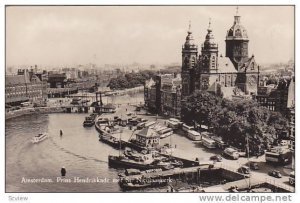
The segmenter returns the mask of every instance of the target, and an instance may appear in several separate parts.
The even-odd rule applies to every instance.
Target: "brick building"
[[[5,103],[8,105],[18,105],[24,102],[31,101],[29,102],[38,103],[43,102],[47,97],[46,91],[47,85],[46,81],[44,81],[42,76],[39,77],[39,75],[34,73],[34,72],[26,70],[19,70],[17,75],[7,75],[5,78]]]
[[[144,93],[145,107],[150,111],[154,113],[161,114],[174,117],[180,116],[181,102],[181,79],[180,75],[168,74],[160,74],[155,77],[155,81],[151,79],[145,83],[144,89]]]

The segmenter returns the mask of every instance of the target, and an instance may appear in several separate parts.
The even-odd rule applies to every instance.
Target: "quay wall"
[[[6,112],[5,115],[5,120],[7,120],[22,116],[26,115],[35,114],[41,114],[56,113],[60,113],[64,112],[64,108],[62,107],[37,107],[33,108],[29,108],[12,111]]]
[[[245,175],[234,171],[229,169],[223,168],[218,169],[220,170],[221,176],[231,181],[235,181],[247,178],[248,176],[249,175]]]

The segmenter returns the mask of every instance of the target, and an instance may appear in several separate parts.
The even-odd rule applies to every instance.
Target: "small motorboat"
[[[85,119],[83,123],[83,126],[86,127],[92,127],[95,123],[93,118],[89,116],[90,117],[85,117]]]
[[[31,142],[35,144],[36,143],[38,143],[46,139],[47,137],[48,139],[48,135],[45,133],[41,133],[35,136],[31,139]]]

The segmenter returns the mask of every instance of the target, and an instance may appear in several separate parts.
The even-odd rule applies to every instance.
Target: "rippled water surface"
[[[82,123],[86,114],[52,114],[48,115],[33,115],[20,117],[6,122],[6,186],[7,192],[16,192],[20,191],[35,192],[89,192],[119,191],[119,186],[115,183],[85,183],[60,183],[55,180],[60,176],[60,170],[63,165],[67,170],[67,178],[79,177],[84,178],[117,178],[118,171],[108,168],[107,163],[107,158],[109,154],[114,154],[118,153],[116,150],[98,141],[98,135],[94,127],[90,128],[83,128]],[[32,144],[29,139],[40,132],[47,132],[51,137],[37,144]],[[51,178],[54,183],[22,183],[22,178]],[[63,136],[59,137],[59,129],[63,129]]]
[[[117,179],[119,171],[114,169],[108,168],[107,160],[109,154],[119,154],[118,150],[114,149],[98,140],[98,134],[94,127],[88,128],[84,128],[82,125],[84,118],[87,114],[68,114],[60,113],[62,114],[36,115],[29,115],[20,117],[6,121],[6,191],[9,192],[117,192],[121,191],[117,183],[113,183],[112,179]],[[172,137],[161,140],[162,144],[171,142],[177,146],[175,154],[193,159],[200,156],[209,157],[210,152],[200,147],[198,143],[194,143],[182,136],[174,134]],[[71,179],[75,177],[86,178],[106,178],[111,180],[106,183],[73,183],[64,183],[55,181],[60,175],[60,170],[63,165],[67,170],[67,178]],[[137,103],[141,102],[143,98],[143,93],[138,96],[123,96],[114,98],[115,104],[124,104],[119,108],[129,108],[126,103]],[[37,144],[33,144],[29,141],[32,137],[41,132],[47,132],[49,138]],[[35,178],[39,179],[44,178],[52,179],[53,183],[22,183],[22,178]],[[124,132],[121,138],[129,138],[132,134]],[[60,137],[59,132],[62,128],[64,136]],[[146,117],[150,120],[155,120],[155,117]]]

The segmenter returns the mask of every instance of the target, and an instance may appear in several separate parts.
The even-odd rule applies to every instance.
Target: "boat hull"
[[[108,135],[100,135],[99,138],[100,138],[99,141],[100,141],[111,146],[115,148],[119,148],[120,146],[120,142],[118,141],[114,141],[107,137],[112,137]]]
[[[161,167],[148,164],[135,162],[126,160],[127,159],[119,159],[119,157],[115,156],[109,156],[108,159],[108,165],[113,168],[123,168],[127,169],[131,168],[143,170],[155,169],[159,169]]]
[[[48,138],[48,135],[47,135],[43,136],[43,137],[39,139],[34,139],[34,138],[30,141],[34,144],[36,144],[43,141]]]
[[[92,127],[94,124],[94,122],[84,122],[83,125],[85,127]]]

